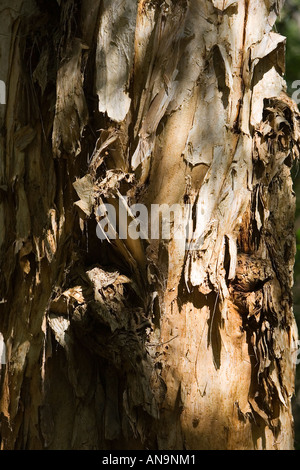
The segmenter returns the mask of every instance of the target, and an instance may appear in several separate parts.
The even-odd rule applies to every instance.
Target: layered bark
[[[7,364],[1,368],[1,445],[3,449],[117,449],[126,448],[193,449],[293,449],[291,402],[294,386],[296,332],[291,293],[295,249],[293,224],[295,199],[289,170],[298,157],[299,119],[297,108],[284,92],[284,38],[272,31],[281,2],[268,0],[116,1],[67,0],[50,5],[19,0],[3,9],[0,20],[6,28],[1,65],[7,85],[7,105],[0,107],[1,128],[0,193],[1,304],[0,329],[6,342]],[[171,237],[120,237],[135,221],[132,204],[143,204],[151,215],[153,204],[182,207],[181,226],[170,220]],[[114,239],[100,241],[98,223],[107,202],[121,212]]]

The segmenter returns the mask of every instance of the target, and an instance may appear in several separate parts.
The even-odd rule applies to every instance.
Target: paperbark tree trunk
[[[272,31],[282,0],[65,0],[57,1],[3,0],[0,15],[1,32],[0,77],[6,84],[6,105],[1,105],[0,184],[1,315],[0,328],[6,347],[6,359],[1,367],[0,437],[2,449],[293,449],[293,421],[291,411],[298,335],[292,311],[292,288],[295,248],[293,223],[295,203],[290,170],[298,156],[299,120],[298,109],[285,93],[284,68],[285,38]],[[116,209],[116,224],[111,214],[103,219],[109,204]],[[107,240],[101,240],[103,221],[108,224]]]

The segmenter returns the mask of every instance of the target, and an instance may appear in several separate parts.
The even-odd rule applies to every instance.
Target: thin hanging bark
[[[0,63],[7,86],[7,105],[0,107],[1,132],[0,149],[0,299],[0,329],[6,345],[6,364],[1,366],[0,436],[2,449],[293,449],[293,425],[291,401],[294,391],[296,328],[292,310],[295,199],[290,171],[299,154],[299,115],[297,107],[285,93],[284,68],[285,38],[272,30],[283,2],[270,0],[227,0],[53,1],[49,8],[42,2],[18,1],[12,10],[8,3],[0,14],[0,22],[6,33]]]

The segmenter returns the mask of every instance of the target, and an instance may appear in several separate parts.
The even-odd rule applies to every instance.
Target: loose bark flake
[[[96,86],[99,102],[99,111],[103,113],[107,113],[108,117],[117,122],[122,122],[125,118],[129,110],[131,100],[128,94],[128,90],[132,69],[134,46],[134,39],[137,9],[137,2],[128,1],[115,1],[113,2],[105,0],[102,6],[103,12],[101,16],[99,32],[97,41],[96,64]]]

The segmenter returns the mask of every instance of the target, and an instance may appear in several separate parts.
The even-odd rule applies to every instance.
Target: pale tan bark
[[[1,107],[0,186],[1,311],[0,328],[7,346],[7,364],[1,370],[1,445],[3,449],[106,449],[141,448],[178,449],[293,449],[291,399],[294,389],[296,329],[292,311],[291,289],[295,248],[293,226],[295,200],[289,169],[298,156],[299,118],[297,108],[284,92],[284,38],[272,31],[281,2],[269,0],[96,1],[82,0],[80,9],[75,0],[58,1],[56,10],[21,0],[1,11],[0,22],[7,29],[0,62],[8,88],[6,108]],[[176,237],[171,223],[171,240],[118,239],[102,243],[97,237],[98,210],[106,201],[120,208],[120,200],[125,214],[118,227],[119,232],[132,222],[131,203],[177,205],[194,208],[185,212],[181,237]],[[185,225],[194,226],[186,247]]]

